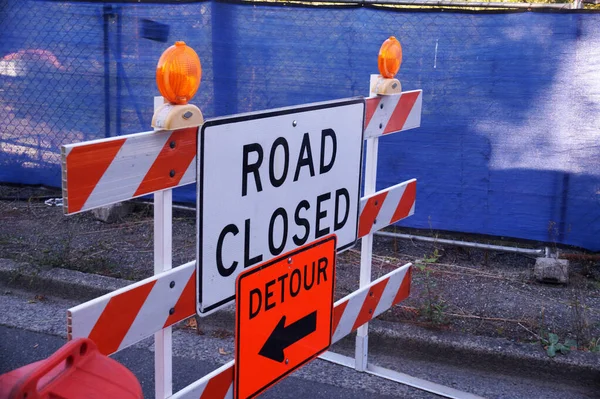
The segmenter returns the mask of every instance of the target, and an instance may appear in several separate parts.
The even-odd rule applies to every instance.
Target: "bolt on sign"
[[[326,350],[331,345],[331,337],[336,251],[336,235],[329,235],[252,269],[247,270],[238,276],[236,287],[236,308],[235,369],[234,398],[252,398]]]
[[[365,101],[362,97],[252,113],[209,120],[203,125],[198,142],[198,240],[197,249],[198,285],[198,312],[202,317],[235,299],[235,279],[241,272],[307,243],[331,234],[337,234],[338,251],[354,246],[357,236]]]

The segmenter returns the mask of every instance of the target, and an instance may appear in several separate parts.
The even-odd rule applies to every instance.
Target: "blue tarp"
[[[209,117],[368,94],[369,75],[376,72],[377,48],[390,35],[396,35],[403,45],[404,59],[399,77],[404,90],[424,89],[422,127],[380,139],[378,190],[414,177],[418,179],[416,215],[400,223],[404,226],[494,235],[568,244],[600,251],[600,13],[471,13],[394,11],[368,8],[307,8],[206,2],[186,4],[156,5],[0,0],[0,182],[60,185],[59,146],[66,143],[149,130],[153,96],[158,94],[154,81],[154,69],[161,52],[176,40],[184,40],[198,52],[203,66],[202,86],[193,102]],[[175,201],[194,202],[195,186],[176,190]]]

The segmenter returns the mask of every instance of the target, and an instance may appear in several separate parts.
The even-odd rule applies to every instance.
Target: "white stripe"
[[[387,195],[384,200],[379,213],[377,216],[376,221],[371,228],[371,232],[377,231],[391,224],[391,220],[402,196],[405,191],[407,184],[401,183],[400,185],[394,186],[389,190]]]
[[[162,149],[172,132],[168,131],[160,131],[152,134],[127,139],[85,203],[82,209],[88,209],[113,203],[132,198],[138,188]]]
[[[404,276],[411,264],[409,263],[375,280],[368,285],[354,292],[339,300],[334,304],[334,308],[339,306],[346,302],[348,302],[334,334],[332,338],[332,344],[338,341],[351,332],[355,322],[364,303],[367,293],[376,285],[389,278],[396,278],[397,273]],[[394,285],[401,286],[396,282],[387,282],[383,295],[379,302],[388,300],[383,298],[393,294],[390,304],[399,288],[394,289]],[[378,305],[376,311],[380,313],[375,313],[373,317],[381,313],[391,306],[384,307],[384,305]],[[392,290],[394,294],[387,291]],[[391,283],[391,288],[387,288]]]
[[[377,316],[389,309],[392,305],[392,303],[398,292],[406,274],[411,265],[410,263],[398,268],[395,273],[389,277],[389,279],[386,285],[379,302],[374,312],[373,317]]]
[[[120,345],[118,350],[121,350],[141,340],[149,335],[162,329],[169,315],[169,310],[175,306],[195,269],[191,267],[172,269],[173,273],[158,279],[144,303]],[[176,283],[172,289],[170,286],[171,282]]]
[[[368,196],[366,196],[361,198],[359,206],[360,206],[359,216],[360,214],[361,216],[363,212],[367,203],[368,203],[368,200],[372,195]]]
[[[224,397],[224,399],[233,399],[233,382],[229,387],[229,388],[227,392]]]
[[[235,365],[233,360],[224,365],[191,384],[186,387],[173,395],[168,399],[198,399],[202,394],[208,383],[211,379],[225,371]],[[231,384],[225,398],[233,398],[233,385]],[[220,399],[219,397],[214,399]]]
[[[374,120],[377,112],[380,108],[381,101],[383,100],[383,96],[376,96],[374,97],[366,98],[366,101],[375,101],[371,98],[376,98],[379,100],[377,103],[376,109],[364,130],[364,139],[381,136],[385,127],[384,125],[382,129],[379,128],[379,124],[376,125]]]
[[[422,108],[422,92],[423,91],[419,90],[419,94],[412,108],[402,129],[402,130],[406,130],[414,128],[420,127],[421,122]]]
[[[87,338],[110,300],[110,297],[103,296],[70,309],[68,310],[71,314],[71,319],[72,337],[73,339],[82,337]]]
[[[174,394],[168,399],[199,399],[202,395],[209,381],[204,379],[207,377],[203,377],[205,378],[200,379]]]
[[[399,203],[400,199],[404,193],[408,184],[416,181],[416,179],[412,179],[396,185],[361,198],[360,207],[361,215],[370,198],[380,195],[385,192],[389,193],[386,196],[374,223],[371,227],[370,233],[377,231],[391,224],[391,219]],[[414,201],[409,215],[410,217],[414,212]]]
[[[78,143],[62,145],[68,151],[74,147],[87,146],[100,143],[105,143],[125,139],[129,140],[130,139],[137,139],[149,136],[158,133],[155,131],[148,131],[146,132],[142,132],[126,135],[110,137],[111,138],[104,138],[96,139]]]
[[[196,180],[196,167],[197,163],[196,161],[197,157],[194,157],[192,161],[186,170],[183,176],[178,185],[178,186],[182,186],[182,185],[194,183]]]
[[[400,99],[401,95],[392,95],[380,96],[380,102],[378,103],[375,111],[365,130],[364,137],[365,139],[371,137],[378,137],[382,135],[393,114],[394,111]]]
[[[72,316],[72,324],[73,337],[88,337],[90,333],[110,299],[120,295],[156,280],[158,281],[165,280],[169,282],[173,280],[173,276],[178,274],[191,275],[196,268],[196,262],[192,261],[163,273],[143,280],[117,290],[79,305],[68,310]],[[144,337],[147,337],[162,329],[162,324],[157,330],[147,331]]]
[[[339,340],[350,333],[355,322],[359,314],[369,289],[372,286],[367,286],[366,289],[359,290],[351,294],[346,307],[332,338],[332,344]]]

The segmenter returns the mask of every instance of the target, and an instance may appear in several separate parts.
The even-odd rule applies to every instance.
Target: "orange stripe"
[[[387,195],[387,192],[383,192],[372,197],[368,199],[360,215],[359,221],[358,238],[360,238],[369,234],[380,210],[383,203]]]
[[[408,216],[411,209],[415,201],[416,195],[416,180],[407,185],[403,194],[393,215],[390,221],[390,224]]]
[[[224,398],[232,383],[234,375],[234,368],[233,366],[216,375],[208,381],[205,389],[199,399],[213,399]]]
[[[393,113],[389,121],[384,130],[383,134],[400,131],[403,127],[420,93],[421,92],[413,92],[409,93],[403,93],[398,103],[395,108]]]
[[[381,281],[372,287],[368,292],[358,316],[353,326],[352,330],[356,329],[370,320],[371,320],[376,309],[389,278]]]
[[[366,100],[365,121],[365,125],[364,123],[365,128],[368,126],[378,106],[381,101],[381,97],[373,97],[371,98],[367,98]]]
[[[342,316],[348,303],[348,301],[346,301],[334,307],[333,311],[332,328],[332,336],[334,335]]]
[[[111,140],[111,141],[73,147],[66,157],[67,185],[68,213],[80,211],[96,186],[116,156],[118,152],[126,140],[124,139]]]
[[[197,127],[193,127],[174,131],[166,142],[146,175],[137,189],[133,196],[137,196],[177,186],[192,161],[196,155],[197,149]],[[174,143],[174,148],[171,148],[171,143]],[[175,173],[171,178],[171,171]]]
[[[410,267],[406,273],[402,282],[399,290],[394,299],[392,303],[392,305],[394,305],[409,297],[410,291],[410,290],[412,278],[412,267]]]
[[[145,301],[157,281],[153,281],[111,298],[90,333],[89,338],[96,343],[100,352],[106,355],[116,352],[135,319]]]
[[[167,318],[163,328],[165,328],[175,323],[185,319],[195,314],[196,312],[196,271],[194,271],[189,279],[174,308],[175,312]]]

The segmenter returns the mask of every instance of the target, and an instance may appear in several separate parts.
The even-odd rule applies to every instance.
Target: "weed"
[[[548,333],[547,338],[542,338],[542,343],[546,350],[547,355],[550,357],[555,357],[558,352],[562,353],[564,355],[568,354],[571,349],[577,349],[577,342],[571,339],[567,339],[562,343],[559,342],[560,340],[558,335],[553,333]]]
[[[400,257],[398,256],[399,252],[398,239],[399,238],[395,237],[393,239],[393,249],[394,257],[396,258]],[[397,232],[396,226],[394,224],[393,226],[393,233],[396,234]]]
[[[598,338],[592,338],[586,348],[588,350],[591,352],[596,352],[594,353],[600,352],[600,337],[596,337]]]
[[[442,299],[441,301],[436,295],[432,300],[427,298],[422,308],[422,312],[428,321],[437,326],[444,325],[446,321],[444,313],[446,309],[446,304]]]
[[[438,249],[434,249],[434,251],[432,255],[428,258],[424,255],[423,259],[418,261],[418,264],[421,270],[424,270],[428,264],[432,264],[436,263],[440,256]]]
[[[588,307],[581,301],[580,297],[582,293],[580,289],[575,289],[573,292],[573,297],[569,305],[572,316],[572,330],[575,336],[578,345],[582,346],[586,343],[590,342],[592,338],[591,331],[587,315]]]
[[[440,256],[438,251],[436,248],[430,257],[424,256],[423,259],[417,261],[416,265],[419,270],[425,273],[425,289],[426,297],[424,303],[421,308],[421,312],[429,322],[437,326],[445,324],[445,311],[447,306],[445,301],[438,295],[435,289],[436,283],[431,275],[432,270],[430,265],[435,263]]]
[[[573,339],[565,339],[561,344],[558,334],[546,331],[545,324],[545,310],[543,307],[541,311],[540,332],[538,336],[540,340],[539,342],[546,351],[547,355],[550,357],[555,357],[557,353],[561,353],[564,355],[568,354],[572,350],[578,350],[578,342]]]

